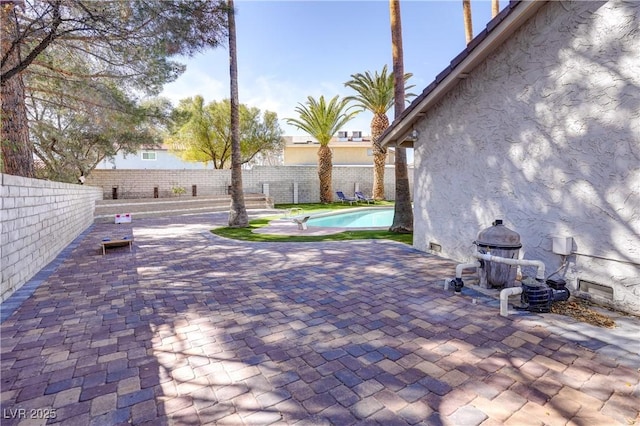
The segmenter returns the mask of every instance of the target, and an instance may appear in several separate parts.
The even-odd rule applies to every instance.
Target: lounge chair
[[[371,203],[375,203],[375,200],[372,198],[366,197],[361,191],[357,191],[356,190],[355,195],[358,201],[368,202],[367,203],[367,204]]]
[[[336,191],[336,193],[339,199],[342,203],[347,202],[348,202],[351,204],[353,204],[353,202],[357,202],[357,200],[358,199],[345,196],[343,192],[341,191]]]

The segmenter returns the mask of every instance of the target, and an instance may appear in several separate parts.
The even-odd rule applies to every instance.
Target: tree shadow
[[[331,243],[247,243],[220,238],[205,231],[212,215],[136,221],[132,226],[135,242],[134,252],[114,251],[102,256],[98,249],[102,235],[123,226],[97,225],[68,260],[2,327],[3,408],[56,406],[59,421],[147,424],[332,424],[391,423],[466,424],[465,419],[499,419],[526,407],[569,419],[575,409],[569,389],[595,395],[603,400],[614,394],[621,409],[605,418],[618,420],[631,409],[626,404],[637,385],[630,371],[556,336],[532,319],[499,318],[497,308],[483,302],[473,305],[471,295],[456,296],[442,289],[442,277],[450,276],[454,263],[392,242],[362,241]],[[77,401],[65,405],[62,401],[77,393]],[[509,407],[499,412],[493,407]]]
[[[639,292],[640,224],[637,214],[640,204],[637,186],[640,181],[640,143],[637,124],[640,117],[640,80],[630,71],[638,51],[632,46],[630,33],[623,36],[616,32],[633,26],[638,14],[637,4],[621,3],[612,8],[607,1],[571,4],[550,3],[535,17],[455,88],[440,106],[429,111],[419,130],[429,138],[416,148],[420,171],[416,171],[417,210],[421,216],[416,222],[417,247],[428,247],[429,239],[441,242],[449,258],[468,259],[473,251],[472,240],[498,217],[522,236],[524,258],[543,260],[551,271],[563,266],[562,256],[552,253],[552,236],[573,236],[573,254],[568,257],[569,266],[560,271],[575,291],[580,278],[614,288],[612,304],[631,312],[636,309]],[[606,16],[616,16],[619,22],[612,31],[605,26]],[[524,268],[524,274],[533,275],[534,270]]]

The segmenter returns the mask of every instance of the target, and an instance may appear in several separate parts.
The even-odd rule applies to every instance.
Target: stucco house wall
[[[479,231],[491,225],[493,219],[503,219],[506,226],[520,233],[523,246],[520,257],[543,260],[549,274],[557,270],[575,293],[581,279],[611,289],[612,293],[590,292],[590,297],[629,312],[640,313],[640,3],[632,1],[552,2],[544,6],[415,124],[419,136],[415,143],[414,246],[427,252],[432,241],[442,246],[442,255],[462,261],[472,261],[473,242]],[[552,252],[553,236],[573,237],[572,253],[563,268],[563,257]],[[536,270],[523,268],[523,274],[534,276]]]

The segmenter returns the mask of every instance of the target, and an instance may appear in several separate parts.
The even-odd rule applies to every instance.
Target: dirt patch
[[[591,304],[587,301],[582,299],[573,299],[575,300],[555,302],[551,305],[551,312],[557,314],[569,316],[574,318],[579,321],[591,324],[599,327],[608,328],[615,328],[615,321],[609,317],[593,309]]]

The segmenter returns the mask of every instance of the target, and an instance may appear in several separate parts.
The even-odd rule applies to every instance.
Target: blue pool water
[[[334,214],[326,216],[310,218],[306,224],[311,227],[333,227],[356,228],[385,227],[391,226],[394,214],[394,209],[376,209],[356,211]]]

